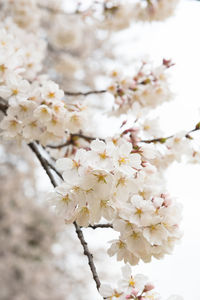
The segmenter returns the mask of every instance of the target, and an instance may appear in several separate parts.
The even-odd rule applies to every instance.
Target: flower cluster
[[[139,259],[141,259],[145,262],[150,262],[152,257],[152,256],[158,259],[162,258],[166,254],[170,254],[176,242],[180,239],[181,234],[179,227],[181,207],[178,203],[173,203],[171,199],[165,195],[160,195],[160,197],[155,197],[150,199],[146,199],[139,195],[134,195],[119,211],[119,217],[114,222],[114,229],[120,232],[120,236],[119,239],[112,241],[112,244],[108,251],[111,256],[117,253],[117,260],[123,260],[134,265],[138,263]]]
[[[159,105],[166,101],[168,101],[172,98],[172,94],[169,88],[168,75],[166,71],[171,66],[171,62],[163,59],[163,64],[153,69],[150,64],[144,63],[142,65],[135,76],[121,79],[117,72],[114,71],[112,75],[114,80],[112,84],[108,87],[108,91],[114,95],[115,101],[115,105],[114,110],[115,114],[127,113],[129,110],[134,111],[142,110],[144,108],[154,108]]]
[[[104,19],[103,23],[101,17],[99,22],[98,27],[108,30],[113,30],[117,31],[125,29],[129,27],[133,21],[148,21],[146,22],[155,21],[161,21],[171,17],[174,13],[179,2],[179,0],[150,0],[142,1],[138,0],[126,1],[115,0],[111,1],[103,1],[103,7],[101,11]],[[96,9],[90,7],[88,13]]]
[[[83,105],[76,103],[71,104],[63,102],[64,93],[57,84],[52,81],[48,80],[46,76],[40,76],[35,79],[38,72],[42,67],[41,62],[43,58],[45,50],[45,42],[32,34],[28,34],[13,23],[8,18],[4,23],[0,25],[0,76],[1,74],[0,97],[9,102],[9,108],[7,111],[7,115],[2,121],[0,126],[3,131],[3,135],[8,138],[15,138],[19,140],[23,139],[28,142],[35,140],[40,141],[44,146],[49,142],[61,142],[65,136],[67,131],[76,132],[84,128],[84,124],[86,123],[87,113]],[[34,79],[30,84],[30,79]]]
[[[37,1],[35,0],[20,0],[16,1],[10,0],[6,0],[8,1],[0,1],[1,6],[2,4],[1,11],[2,16],[11,16],[16,24],[20,27],[22,28],[26,28],[28,30],[33,31],[37,30],[40,24],[40,11],[38,7],[37,6]]]
[[[30,85],[27,81],[21,79],[16,83],[15,81],[16,77],[9,76],[9,85],[5,86],[3,92],[0,87],[0,93],[3,98],[9,98],[10,105],[7,111],[7,116],[1,121],[0,125],[3,130],[3,135],[8,138],[22,139],[28,142],[35,140],[39,141],[44,145],[51,142],[61,142],[67,135],[67,131],[76,132],[85,124],[85,117],[84,106],[77,104],[67,104],[62,100],[64,93],[55,82],[41,78]],[[18,85],[20,81],[22,85]]]
[[[150,261],[152,256],[159,258],[165,254],[170,252],[174,245],[181,235],[178,226],[180,219],[180,206],[172,202],[168,196],[159,192],[159,177],[154,166],[149,161],[154,158],[153,148],[149,145],[141,147],[136,150],[132,150],[132,144],[121,138],[106,141],[94,140],[90,145],[90,150],[81,149],[77,151],[73,159],[69,158],[62,158],[57,161],[57,167],[63,174],[64,183],[57,187],[54,192],[49,195],[49,200],[55,205],[57,212],[61,214],[65,217],[66,223],[70,223],[75,221],[81,226],[87,226],[99,222],[102,217],[109,221],[113,221],[113,225],[115,230],[120,232],[119,240],[115,240],[108,252],[111,255],[117,254],[118,260],[124,260],[132,264],[137,264],[139,260]]]
[[[55,23],[50,29],[51,30],[51,34],[49,36],[51,44],[57,49],[61,49],[67,51],[71,50],[72,51],[80,47],[83,39],[83,28],[81,20],[75,16],[72,15],[67,17],[67,20],[65,16],[54,17],[56,22]],[[74,24],[74,26],[71,25]]]
[[[14,75],[23,74],[23,78],[28,80],[32,80],[36,77],[37,73],[42,70],[42,60],[44,59],[46,52],[46,42],[35,34],[29,33],[19,28],[9,17],[3,21],[5,22],[0,23],[0,74],[1,86],[5,86],[8,81],[8,78],[10,74]],[[16,82],[17,84],[17,77]]]
[[[122,274],[123,278],[118,282],[118,286],[114,288],[113,289],[110,285],[104,284],[100,287],[100,294],[105,298],[103,299],[116,300],[114,299],[123,300],[133,299],[138,300],[151,300],[149,299],[156,300],[161,300],[161,299],[160,295],[156,292],[154,290],[154,286],[150,281],[149,283],[148,277],[145,276],[141,274],[138,274],[134,276],[132,275],[131,268],[127,265],[122,268]],[[179,296],[172,296],[167,299],[168,300],[182,300],[183,298]]]
[[[162,21],[170,17],[174,14],[176,8],[179,2],[179,0],[149,0],[147,1],[143,1],[146,3],[144,3],[140,1],[135,5],[134,16],[135,20],[146,21]]]

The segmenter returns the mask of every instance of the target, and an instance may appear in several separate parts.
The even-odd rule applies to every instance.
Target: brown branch
[[[146,140],[142,140],[138,142],[147,143],[158,143],[156,142],[160,143],[164,143],[169,139],[174,137],[174,135],[170,135],[172,136],[158,138]]]
[[[65,143],[57,145],[47,145],[47,147],[54,149],[58,149],[68,146],[72,144],[74,144],[74,139],[79,138],[81,138],[89,142],[90,141],[96,140],[97,138],[97,137],[93,137],[85,135],[81,133],[78,133],[74,134],[70,134],[70,137],[69,138]],[[105,142],[105,139],[101,138],[98,138],[100,140]]]
[[[57,185],[57,184],[54,178],[49,169],[51,167],[48,164],[47,160],[44,158],[43,157],[40,153],[37,147],[34,143],[29,143],[28,145],[30,148],[34,153],[40,162],[43,168],[46,172],[53,186],[56,187]]]
[[[59,149],[70,145],[71,144],[72,144],[71,138],[70,140],[62,144],[56,145],[47,145],[46,147],[53,149]]]
[[[5,99],[0,98],[0,101],[3,101],[1,102],[0,103],[0,109],[6,116],[6,112],[8,108],[8,104],[3,100]]]
[[[93,94],[100,94],[105,93],[108,91],[105,89],[101,90],[94,90],[86,92],[76,92],[64,91],[65,95],[70,96],[87,96]]]
[[[87,227],[86,228],[98,229],[99,228],[113,228],[113,225],[110,223],[106,223],[108,224],[100,224],[90,225]]]
[[[138,142],[147,143],[155,143],[159,142],[160,143],[164,143],[169,139],[174,137],[175,135],[176,134],[172,135],[171,135],[167,137],[155,138],[156,139],[142,140]],[[200,130],[200,121],[195,127],[195,128],[187,132],[185,135],[186,138],[191,139],[190,133]]]
[[[84,251],[84,255],[86,255],[88,259],[88,263],[90,267],[93,277],[94,280],[96,284],[97,289],[99,289],[100,285],[101,285],[96,269],[93,259],[93,255],[90,252],[87,244],[84,238],[83,232],[76,222],[72,223],[74,224],[76,231],[78,237],[80,241]],[[46,159],[40,154],[39,150],[35,144],[34,143],[30,143],[29,146],[34,153],[37,157],[41,164],[43,168],[46,172],[48,176],[51,181],[52,185],[56,188],[57,184],[54,178],[49,169],[49,167],[52,167],[52,165],[48,163]],[[54,170],[55,172],[55,167]]]
[[[93,256],[90,252],[88,248],[88,246],[84,238],[82,231],[76,222],[74,222],[74,227],[75,225],[77,235],[83,247],[84,251],[84,256],[85,254],[88,258],[88,263],[92,272],[93,278],[95,280],[97,289],[99,290],[101,284],[99,278],[97,274],[96,268],[93,261]]]
[[[71,134],[71,137],[74,138],[80,138],[84,139],[88,141],[92,141],[97,139],[97,137],[95,137],[87,136],[81,133],[77,133],[75,134]],[[99,140],[104,141],[106,141],[104,139],[100,138],[99,139]]]
[[[58,171],[50,162],[46,160],[47,163],[50,168],[63,180],[63,178],[60,172],[58,172]]]

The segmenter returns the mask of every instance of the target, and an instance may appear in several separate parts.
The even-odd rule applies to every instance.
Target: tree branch
[[[87,244],[84,238],[82,231],[79,226],[78,226],[76,222],[74,222],[74,227],[75,225],[77,235],[83,247],[84,251],[84,256],[85,254],[88,258],[88,263],[92,272],[93,278],[95,280],[97,289],[99,290],[101,284],[99,278],[97,274],[96,268],[93,261],[93,256],[90,252],[88,248]]]
[[[171,135],[167,137],[155,138],[156,139],[142,140],[138,142],[147,143],[155,143],[159,142],[160,143],[164,143],[169,139],[174,137],[175,135],[176,134],[172,135]],[[195,128],[187,132],[185,135],[186,138],[191,139],[190,133],[200,130],[200,122],[197,124],[196,124]]]
[[[54,149],[59,149],[70,145],[74,143],[74,138],[81,138],[86,140],[87,141],[92,141],[97,139],[97,138],[98,137],[95,137],[87,136],[81,133],[78,133],[74,134],[70,134],[70,138],[65,143],[58,145],[47,145],[47,147]],[[99,140],[106,142],[104,141],[106,140],[102,138],[98,138]]]
[[[78,237],[80,241],[84,251],[84,255],[86,255],[88,259],[88,263],[90,267],[94,281],[95,281],[97,289],[99,289],[100,285],[101,285],[96,269],[93,259],[93,255],[90,252],[87,244],[84,238],[83,232],[76,222],[72,223],[74,224],[76,231]],[[37,146],[33,143],[31,143],[28,145],[37,157],[41,164],[43,168],[46,172],[48,176],[51,181],[52,185],[56,188],[57,184],[54,178],[49,169],[49,167],[52,167],[52,165],[48,163],[46,159],[42,157]],[[55,171],[55,167],[53,170]],[[58,172],[57,170],[56,174]]]
[[[6,112],[8,108],[8,104],[6,103],[4,99],[0,98],[0,101],[3,101],[1,102],[0,103],[0,109],[6,116]]]
[[[105,90],[94,90],[86,92],[76,92],[64,91],[65,95],[70,96],[87,96],[93,94],[100,94],[105,93],[108,91],[104,89]]]
[[[106,223],[108,224],[100,224],[90,225],[86,228],[98,229],[99,228],[113,228],[113,225],[110,223]]]
[[[56,187],[57,185],[57,184],[54,178],[49,169],[49,165],[46,159],[44,158],[43,157],[40,153],[37,147],[34,143],[29,143],[28,145],[30,148],[34,153],[40,162],[43,168],[46,172],[53,186]]]
[[[63,180],[63,178],[60,172],[58,172],[58,171],[50,162],[46,160],[47,163],[50,168]]]

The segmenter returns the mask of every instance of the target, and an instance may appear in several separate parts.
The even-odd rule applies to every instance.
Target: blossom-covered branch
[[[93,256],[90,252],[86,242],[84,238],[83,234],[80,228],[76,222],[73,222],[74,225],[76,230],[77,235],[83,247],[84,251],[84,255],[86,255],[88,259],[88,263],[90,267],[93,277],[94,280],[98,290],[100,287],[100,282],[96,269],[95,264],[94,266]],[[49,165],[46,159],[43,158],[37,147],[34,143],[30,143],[29,146],[31,149],[33,151],[40,162],[43,168],[46,172],[53,186],[56,187],[57,185],[57,184],[54,178],[49,169]]]
[[[163,144],[164,143],[168,140],[174,137],[175,135],[176,134],[172,135],[171,135],[167,137],[155,138],[156,139],[142,140],[140,142],[149,144],[150,143],[159,143]],[[194,128],[186,133],[185,134],[184,136],[189,139],[191,139],[190,133],[200,130],[200,122],[196,124],[195,128]]]

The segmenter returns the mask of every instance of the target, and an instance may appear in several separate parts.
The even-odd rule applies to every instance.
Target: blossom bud
[[[155,288],[154,285],[150,284],[146,284],[144,288],[144,292],[146,292],[150,291]]]
[[[133,288],[131,292],[132,295],[137,296],[138,292],[138,290],[134,288]]]

